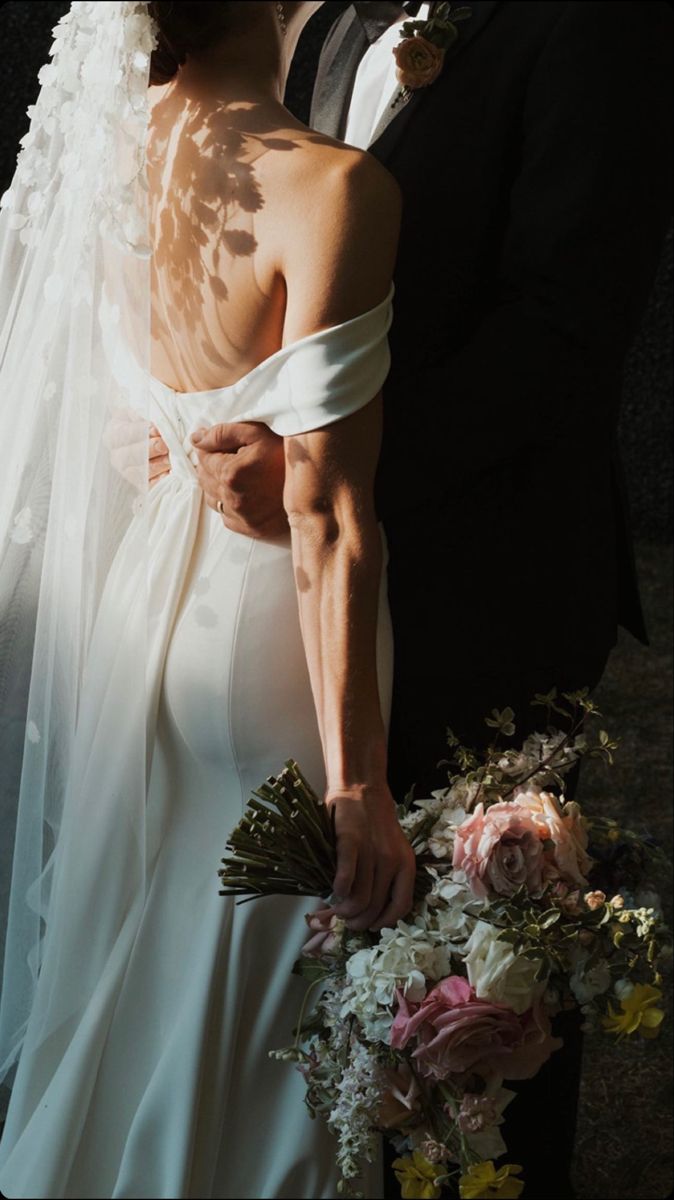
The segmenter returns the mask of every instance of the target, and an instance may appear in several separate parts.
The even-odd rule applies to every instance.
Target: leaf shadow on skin
[[[247,303],[256,296],[260,312],[273,315],[259,340],[260,361],[275,351],[282,336],[286,285],[279,279],[283,294],[267,295],[260,281],[260,264],[268,247],[259,245],[254,221],[266,204],[257,164],[263,156],[286,155],[326,139],[305,129],[283,110],[271,114],[258,103],[212,104],[168,84],[152,104],[148,150],[148,174],[153,235],[152,278],[152,337],[161,347],[162,357],[172,364],[184,360],[173,372],[176,377],[204,378],[204,363],[213,365],[213,382],[184,391],[230,386],[247,369],[251,354],[248,345],[236,344],[242,335],[235,308],[244,282]],[[251,269],[244,277],[235,265],[246,259]],[[273,169],[264,172],[273,179]]]

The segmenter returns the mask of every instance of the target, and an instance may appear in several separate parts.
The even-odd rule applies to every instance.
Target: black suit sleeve
[[[615,426],[616,412],[597,411],[593,396],[619,395],[619,388],[605,385],[618,380],[623,358],[642,316],[657,267],[671,208],[671,153],[672,13],[668,4],[644,2],[586,2],[565,4],[532,70],[523,111],[521,156],[511,192],[509,215],[496,298],[469,343],[444,364],[414,374],[413,390],[426,389],[444,401],[434,407],[434,429],[405,430],[406,445],[424,456],[430,470],[437,454],[441,473],[453,472],[458,482],[483,468],[517,456],[527,446],[566,436],[582,437],[584,428],[594,437]],[[404,370],[395,385],[404,385]]]

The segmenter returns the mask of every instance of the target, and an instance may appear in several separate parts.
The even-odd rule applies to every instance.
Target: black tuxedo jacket
[[[415,678],[456,670],[496,671],[584,662],[603,655],[615,641],[618,621],[645,639],[616,445],[623,360],[641,318],[653,281],[671,208],[671,145],[672,13],[669,4],[654,2],[472,1],[472,12],[436,83],[385,115],[370,149],[397,178],[405,197],[391,341],[393,364],[385,389],[385,428],[376,497],[390,547],[389,579],[398,671]],[[341,137],[357,65],[374,33],[369,17],[381,6],[365,4],[348,8],[328,35],[319,66],[310,124],[329,135]]]

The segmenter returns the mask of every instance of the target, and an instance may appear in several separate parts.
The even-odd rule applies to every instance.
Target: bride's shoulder
[[[355,215],[371,213],[373,204],[397,212],[401,206],[401,194],[399,186],[393,175],[369,152],[343,143],[311,129],[305,128],[295,136],[300,154],[285,156],[289,182],[304,196],[306,203],[311,201],[351,212]]]
[[[326,325],[345,321],[380,302],[387,293],[394,268],[401,217],[401,194],[396,180],[380,162],[370,154],[308,130],[296,136],[301,154],[285,156],[286,185],[283,189],[282,218],[276,243],[280,248],[280,266],[288,288],[287,336],[298,337],[312,330],[312,321]]]
[[[294,233],[305,247],[313,238],[319,238],[324,245],[332,241],[336,247],[348,240],[353,251],[369,248],[373,253],[377,246],[397,243],[402,204],[400,187],[392,174],[370,153],[338,141],[302,126],[290,140],[296,150],[282,156],[282,176],[276,179],[282,185],[275,191],[281,202],[287,235],[292,237]]]

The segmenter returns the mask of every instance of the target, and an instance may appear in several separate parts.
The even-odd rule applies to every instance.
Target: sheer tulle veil
[[[41,88],[0,215],[0,789],[4,829],[17,822],[9,896],[0,1021],[0,1078],[5,1078],[17,1062],[30,1013],[39,1037],[57,1044],[114,955],[130,944],[143,902],[147,751],[146,720],[152,705],[144,649],[150,606],[135,605],[145,615],[119,639],[106,636],[106,619],[125,588],[150,597],[145,570],[132,579],[115,578],[114,556],[133,523],[135,538],[142,529],[148,446],[140,439],[134,480],[113,470],[105,435],[114,409],[131,408],[144,420],[149,398],[150,264],[145,158],[148,124],[148,78],[155,33],[146,3],[74,3],[55,29],[50,61],[39,73]],[[86,846],[63,862],[59,834],[84,805],[94,805],[105,835],[105,858],[90,862]],[[57,939],[71,905],[89,905],[90,944],[64,950]],[[50,977],[58,977],[57,1002],[44,995],[36,1012],[36,983],[45,954],[50,954]],[[121,679],[128,704],[110,720],[105,698],[112,678]],[[121,755],[125,760],[113,792],[104,763]],[[122,914],[106,924],[101,913]],[[116,905],[100,903],[114,892]]]

